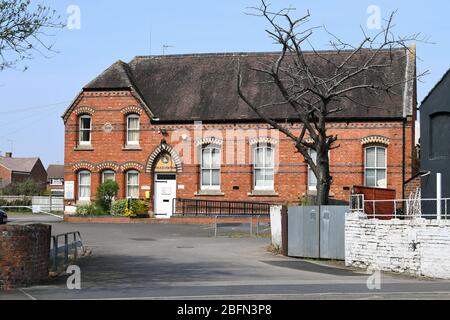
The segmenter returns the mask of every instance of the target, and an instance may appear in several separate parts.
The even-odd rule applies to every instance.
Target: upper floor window
[[[317,178],[310,166],[308,164],[308,190],[311,191],[316,191],[317,189]],[[309,154],[312,159],[314,163],[317,163],[317,153],[315,150],[311,149],[309,149]]]
[[[78,196],[79,200],[89,201],[90,200],[91,192],[91,173],[88,171],[80,171],[78,174]]]
[[[79,140],[79,144],[82,145],[90,145],[91,143],[92,120],[91,116],[85,115],[84,115],[79,118],[79,135],[80,133]]]
[[[274,190],[274,149],[269,145],[257,145],[254,150],[254,190]]]
[[[135,170],[131,170],[126,173],[126,197],[129,198],[135,199],[139,198],[139,172]]]
[[[139,115],[133,114],[127,116],[127,145],[139,145],[139,138],[140,124],[140,120]]]
[[[115,172],[111,170],[106,170],[102,172],[102,183],[106,182],[107,181],[115,181]]]
[[[387,156],[386,147],[369,147],[365,148],[365,186],[370,187],[374,187],[387,188]]]
[[[209,146],[203,146],[201,150],[201,189],[220,190],[221,158],[221,152],[219,147],[215,146],[207,145]]]

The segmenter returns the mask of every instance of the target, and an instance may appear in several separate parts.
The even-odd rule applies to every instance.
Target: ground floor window
[[[365,150],[365,186],[372,187],[387,188],[387,153],[385,147],[367,147]]]
[[[115,172],[111,170],[104,170],[102,174],[102,183],[106,182],[107,181],[115,181]]]
[[[264,145],[255,147],[254,152],[254,190],[274,190],[274,149],[269,145]]]
[[[134,170],[133,170],[126,172],[126,197],[129,198],[135,199],[139,198],[139,172]]]
[[[78,185],[79,187],[78,192],[78,196],[79,200],[85,201],[90,200],[91,192],[91,173],[88,171],[80,171],[78,174]]]

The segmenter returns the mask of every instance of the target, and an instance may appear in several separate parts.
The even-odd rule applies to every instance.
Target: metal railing
[[[236,233],[236,229],[240,233],[249,233],[252,237],[254,234],[257,238],[261,234],[265,233],[270,232],[270,223],[264,227],[264,225],[261,225],[261,215],[254,216],[242,215],[226,216],[216,215],[214,221],[214,236],[217,237],[219,233],[219,228],[224,228],[233,229],[228,231],[228,234]],[[244,229],[242,228],[244,225]]]
[[[202,200],[196,199],[174,199],[174,214],[184,216],[230,216],[234,215],[247,216],[251,215],[256,216],[270,215],[270,210],[271,204],[267,203],[257,202],[235,201]]]
[[[54,214],[51,212],[45,211],[35,207],[31,206],[2,206],[4,205],[0,206],[0,209],[7,211],[10,210],[14,210],[23,209],[29,211],[34,214],[42,214],[52,216],[60,219],[64,219],[64,217],[60,215]]]
[[[368,218],[387,219],[413,219],[417,218],[436,219],[450,219],[450,198],[446,198],[436,199],[437,198],[425,199],[421,198],[417,199],[394,199],[382,200],[374,199],[366,200],[363,194],[356,194],[351,196],[351,212],[363,212]]]
[[[79,254],[78,249],[81,248],[82,252],[80,253],[84,254],[85,250],[83,245],[81,236],[80,232],[77,231],[73,232],[67,233],[51,236],[51,244],[50,257],[51,261],[52,271],[58,271],[58,267],[61,261],[63,268],[69,264],[69,260],[76,260]],[[63,242],[61,242],[61,247],[60,244],[59,238],[63,238]],[[62,260],[60,260],[60,255],[62,255]]]

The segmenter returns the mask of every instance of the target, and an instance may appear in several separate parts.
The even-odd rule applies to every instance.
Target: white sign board
[[[64,198],[67,200],[74,200],[75,198],[75,182],[73,181],[65,181],[64,186]]]

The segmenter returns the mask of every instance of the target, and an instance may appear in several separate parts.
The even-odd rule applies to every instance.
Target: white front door
[[[176,174],[160,174],[155,174],[155,189],[154,195],[155,214],[156,218],[170,218],[173,213],[173,207],[175,202],[176,196]]]

